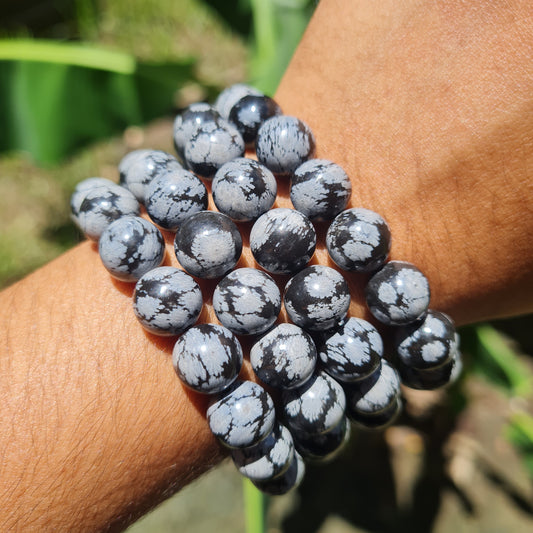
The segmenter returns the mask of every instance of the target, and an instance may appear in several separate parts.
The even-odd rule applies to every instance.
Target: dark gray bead
[[[145,329],[157,335],[177,335],[195,323],[201,311],[203,303],[202,293],[199,286],[193,278],[181,270],[173,267],[158,267],[144,274],[138,281],[135,287],[133,298],[133,306],[135,314]]]
[[[206,394],[215,394],[226,390],[235,382],[242,366],[243,356],[241,345],[232,333],[222,326],[214,324],[201,324],[192,327],[185,331],[175,344],[172,357],[174,367],[181,381],[188,387],[198,392]]]
[[[229,115],[229,119],[237,128],[240,131],[245,143],[253,143],[257,137],[257,133],[261,125],[268,119],[274,116],[283,114],[280,106],[270,97],[263,95],[246,95],[237,102],[232,108]]]
[[[257,444],[248,448],[234,449],[231,452],[231,456],[236,466],[241,474],[251,480],[258,482],[267,481],[272,478],[280,475],[287,471],[293,461],[294,455],[294,446],[292,437],[288,429],[280,424],[276,423],[272,432],[264,439]]]
[[[296,324],[305,329],[318,331],[332,329],[346,316],[350,303],[350,294],[347,282],[339,272],[327,266],[313,265],[303,270],[291,278],[286,286],[284,297],[284,304],[289,318]]]
[[[423,317],[427,311],[430,299],[430,290],[428,281],[421,271],[411,264],[403,261],[390,261],[369,280],[366,289],[366,298],[368,306],[373,315],[384,324],[391,325],[406,325]]]
[[[157,176],[169,169],[178,169],[182,168],[176,158],[172,155],[166,152],[158,150],[149,150],[144,149],[131,152],[124,157],[119,164],[120,180],[121,185],[130,190],[140,203],[144,204],[146,200],[146,189],[149,183]]]
[[[246,84],[239,83],[231,86],[222,91],[218,96],[215,102],[214,107],[223,118],[228,119],[232,108],[239,100],[248,95],[263,95],[260,91]]]
[[[292,433],[303,432],[307,434],[318,434],[327,432],[339,424],[344,416],[346,404],[345,394],[341,386],[331,376],[320,370],[300,388],[282,391],[282,404],[284,420]]]
[[[280,292],[275,282],[267,273],[251,268],[241,268],[231,272],[218,283],[213,295],[213,307],[218,319],[226,327],[237,334],[259,334],[268,330],[275,322],[279,314],[281,306],[281,297]]]
[[[269,211],[262,215],[254,224],[250,233],[250,247],[256,261],[269,272],[277,274],[284,274],[293,273],[304,268],[311,258],[315,250],[316,244],[316,235],[313,225],[305,215],[294,210],[285,208],[277,208]]]
[[[139,204],[133,195],[126,189],[117,185],[97,187],[86,192],[83,200],[81,203],[76,221],[82,232],[89,238],[96,241],[99,239],[105,229],[114,221],[125,216],[137,216],[140,212],[140,208]]]
[[[345,208],[350,198],[352,189],[351,182],[345,171],[338,165],[330,161],[321,159],[310,159],[298,167],[291,178],[290,198],[295,208],[313,220],[328,220],[332,219]]]
[[[165,251],[163,238],[159,230],[151,223],[141,217],[123,217],[111,223],[102,234],[99,241],[99,253],[103,264],[113,277],[123,281],[136,281],[149,271],[159,266],[163,260]]]
[[[272,387],[287,389],[301,386],[311,377],[315,368],[317,356],[316,348],[312,339],[304,330],[292,324],[285,323],[279,325],[269,332],[252,347],[250,354],[250,361],[256,374],[262,382]]]
[[[402,408],[402,403],[401,398],[398,397],[387,409],[375,414],[367,414],[360,412],[347,410],[348,418],[359,426],[372,430],[382,429],[392,424],[397,418],[401,412]]]
[[[322,344],[318,354],[326,371],[335,378],[344,383],[354,382],[363,379],[379,369],[383,352],[383,342],[379,333],[373,325],[362,319],[352,317],[336,328],[330,333]]]
[[[168,230],[175,231],[183,221],[193,214],[207,209],[208,203],[208,194],[205,185],[193,174],[183,169],[171,169],[154,178],[146,190],[146,209],[152,220],[161,227]]]
[[[97,177],[90,177],[79,182],[76,186],[71,196],[70,202],[71,214],[75,223],[78,224],[77,218],[78,218],[80,207],[86,195],[89,191],[103,186],[108,188],[116,186],[114,182],[105,178]]]
[[[226,215],[210,211],[202,211],[191,216],[184,221],[177,231],[174,245],[176,256],[182,267],[193,276],[210,279],[223,276],[237,264],[242,251],[242,238],[235,224]]]
[[[264,122],[258,131],[256,143],[256,153],[259,161],[265,165],[275,174],[285,175],[293,172],[303,163],[314,156],[315,150],[315,139],[309,127],[303,121],[291,116],[282,115],[273,117]]]
[[[395,342],[397,355],[405,365],[421,370],[438,367],[446,363],[451,359],[456,348],[455,329],[452,319],[444,313],[428,309],[426,316],[418,322],[399,328],[395,331]]]
[[[269,435],[273,429],[275,421],[275,413],[273,401],[268,393],[258,384],[248,381],[235,383],[221,398],[214,401],[207,410],[207,419],[212,433],[226,446],[232,448],[244,448],[255,445]]]
[[[329,227],[326,237],[326,245],[330,256],[337,265],[344,270],[362,272],[371,272],[381,267],[385,262],[389,253],[391,242],[391,235],[388,225],[380,215],[372,211],[362,208],[352,208],[339,214]]]
[[[236,221],[248,221],[256,219],[271,208],[276,198],[277,186],[275,177],[266,167],[251,159],[243,158],[238,158],[224,164],[217,172],[212,183],[212,192],[214,203],[220,211]]]
[[[283,495],[297,488],[301,483],[305,474],[305,465],[301,456],[296,451],[294,457],[288,469],[284,473],[280,475],[265,481],[254,481],[253,484],[260,490],[265,493],[272,495]]]

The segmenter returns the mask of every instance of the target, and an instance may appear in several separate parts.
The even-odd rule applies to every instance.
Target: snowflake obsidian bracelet
[[[343,168],[328,160],[314,159],[315,139],[309,127],[297,118],[283,115],[277,103],[253,88],[240,83],[222,92],[213,107],[206,103],[191,104],[174,122],[173,139],[178,157],[158,150],[136,150],[126,155],[119,164],[120,186],[103,178],[89,178],[78,184],[71,198],[72,218],[88,238],[98,241],[101,260],[113,277],[134,283],[133,312],[144,328],[155,335],[178,336],[171,360],[183,385],[212,399],[206,415],[210,429],[229,452],[239,471],[260,489],[271,494],[282,494],[299,485],[305,472],[305,461],[332,459],[349,439],[352,422],[359,428],[379,429],[393,422],[402,408],[401,385],[428,390],[451,383],[461,371],[459,340],[451,317],[429,308],[430,293],[428,280],[412,263],[388,259],[391,242],[391,229],[380,215],[362,207],[348,208],[352,183]],[[394,353],[384,353],[383,339],[374,325],[360,318],[347,316],[351,298],[347,278],[352,271],[370,274],[365,293],[368,307],[377,322],[392,329]],[[217,279],[211,302],[219,324],[195,324],[204,306],[200,279]],[[317,244],[316,220],[330,223],[324,242],[335,268],[310,263]],[[243,357],[239,335],[253,338],[249,360],[258,382],[239,380]],[[165,241],[159,228],[175,232],[174,250],[181,269],[162,265]],[[243,245],[244,222],[253,222],[247,236],[257,268],[237,268]],[[294,209],[276,208],[277,180],[290,180],[290,196]],[[207,179],[212,179],[212,198],[219,212],[208,211]],[[282,303],[292,324],[278,322]],[[245,146],[258,158],[244,157]]]

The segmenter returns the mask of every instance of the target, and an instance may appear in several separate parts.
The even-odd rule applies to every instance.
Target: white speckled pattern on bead
[[[305,463],[301,456],[295,451],[294,457],[288,469],[282,474],[269,480],[262,482],[257,481],[253,482],[256,487],[263,492],[273,495],[282,495],[287,493],[291,490],[296,489],[301,483],[305,474]]]
[[[213,309],[221,323],[236,334],[259,334],[265,332],[274,324],[279,314],[281,306],[281,297],[280,292],[275,282],[267,273],[251,268],[241,268],[231,272],[223,279],[219,283],[215,289],[213,296]]]
[[[109,179],[98,177],[91,177],[83,180],[77,184],[71,196],[70,202],[71,214],[75,223],[78,224],[77,219],[79,214],[79,210],[86,195],[89,191],[103,186],[109,188],[117,185]]]
[[[361,412],[347,409],[347,415],[350,420],[360,426],[374,430],[385,428],[393,423],[401,412],[403,405],[401,398],[398,396],[389,407],[375,414],[368,414]]]
[[[346,416],[344,416],[337,426],[324,433],[318,434],[311,434],[297,433],[294,437],[294,443],[298,452],[305,460],[316,461],[330,461],[336,457],[344,447],[349,440],[351,433],[351,428]]]
[[[228,119],[232,108],[242,97],[249,95],[263,95],[260,91],[246,84],[239,83],[231,86],[222,91],[218,96],[215,102],[214,107],[223,118]]]

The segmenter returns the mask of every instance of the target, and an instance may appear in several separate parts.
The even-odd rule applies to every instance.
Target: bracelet
[[[161,150],[138,150],[128,153],[119,163],[120,185],[99,177],[80,181],[71,198],[72,218],[87,237],[97,241],[103,266],[117,279],[134,283],[133,311],[144,328],[155,335],[178,336],[171,358],[182,384],[197,392],[213,396],[206,414],[210,430],[229,451],[237,469],[263,491],[281,495],[300,484],[307,460],[331,460],[349,439],[352,424],[376,430],[394,422],[402,407],[401,386],[430,390],[455,382],[462,368],[459,339],[450,316],[429,308],[430,290],[426,277],[411,263],[388,259],[392,234],[384,218],[372,211],[359,207],[346,209],[351,195],[351,180],[338,164],[314,157],[316,141],[308,126],[297,118],[283,115],[278,103],[248,85],[238,84],[222,92],[213,106],[203,103],[192,104],[174,120],[173,140],[179,159]],[[341,271],[370,274],[365,292],[368,308],[377,321],[392,328],[394,353],[385,355],[382,337],[374,325],[360,318],[347,316],[351,298],[349,288]],[[195,324],[205,303],[196,278],[218,279],[211,302],[220,324]],[[330,257],[339,268],[309,264],[318,242],[314,222],[329,221],[325,244]],[[260,383],[238,380],[244,354],[236,334],[254,338],[249,361]],[[242,253],[242,222],[254,222],[249,233],[250,247],[258,268],[235,268]],[[182,269],[160,265],[164,257],[164,240],[158,227],[175,233],[174,250]],[[291,179],[290,198],[295,209],[274,208],[278,179]],[[208,194],[204,180],[212,180],[211,193],[218,211],[208,211]],[[291,323],[278,323],[282,301]],[[255,152],[257,160],[244,157],[246,149]],[[139,216],[143,208],[154,223]]]

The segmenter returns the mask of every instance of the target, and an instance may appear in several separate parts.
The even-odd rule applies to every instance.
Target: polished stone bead
[[[210,279],[223,276],[235,266],[240,257],[242,250],[242,239],[238,229],[231,219],[223,214],[210,211],[202,211],[191,216],[184,221],[177,231],[174,244],[176,256],[182,267],[193,276]]]
[[[255,259],[263,268],[272,273],[279,274],[294,273],[304,268],[311,258],[315,250],[316,244],[316,235],[313,225],[306,216],[293,209],[277,208],[267,212],[258,219],[253,226],[250,233],[250,247]]]
[[[229,119],[237,128],[240,131],[245,143],[253,143],[256,139],[259,128],[266,120],[274,116],[283,114],[281,108],[272,98],[262,95],[246,95],[237,102],[232,108],[229,115]]]
[[[274,428],[275,418],[274,404],[269,394],[258,384],[248,381],[234,383],[221,397],[213,401],[207,411],[207,419],[211,430],[221,443],[230,448],[245,448],[256,444],[268,436]]]
[[[142,276],[136,284],[133,297],[133,308],[136,316],[146,330],[157,335],[177,335],[195,323],[201,311],[203,303],[202,293],[199,286],[193,278],[181,270],[173,267],[157,267]]]
[[[333,328],[346,316],[350,303],[350,294],[347,282],[339,272],[327,266],[313,265],[303,270],[291,278],[286,286],[284,297],[284,304],[289,318],[297,325],[308,330],[321,331]]]
[[[369,309],[374,316],[383,323],[389,325],[405,325],[420,319],[424,316],[428,309],[430,298],[430,290],[428,281],[421,271],[411,264],[403,261],[390,261],[368,281],[366,289],[366,298]]]
[[[320,370],[300,387],[282,391],[282,399],[283,419],[293,434],[300,432],[308,434],[318,434],[327,432],[339,424],[344,416],[346,404],[345,394],[341,386],[331,376]]]
[[[381,336],[374,326],[363,319],[352,317],[327,334],[326,338],[320,347],[319,356],[323,364],[325,371],[343,383],[348,383],[360,380],[375,372],[380,367],[383,354],[383,342]]]
[[[149,271],[159,266],[163,261],[165,250],[163,237],[158,229],[153,224],[142,218],[127,216],[119,219],[110,224],[104,231],[99,241],[99,253],[103,264],[113,277],[123,281],[136,281]]]
[[[213,296],[213,308],[218,318],[223,325],[235,333],[249,335],[262,333],[268,330],[275,322],[279,314],[281,306],[281,297],[279,289],[273,279],[265,272],[250,268],[241,268],[231,272],[217,284]]]
[[[239,100],[248,95],[262,96],[261,92],[255,88],[242,83],[237,83],[223,90],[218,96],[215,102],[214,107],[223,118],[229,119],[231,110]]]
[[[345,171],[338,165],[330,161],[321,159],[311,159],[299,166],[291,177],[290,197],[294,208],[303,213],[312,220],[328,220],[332,219],[345,208],[350,198],[352,189],[351,182]]]
[[[256,143],[256,153],[259,161],[276,174],[285,175],[292,173],[303,163],[315,155],[315,139],[309,127],[303,121],[291,116],[280,115],[272,117],[263,123],[258,132]]]
[[[340,213],[331,224],[326,235],[326,245],[330,256],[337,265],[344,270],[362,272],[371,272],[381,267],[385,262],[389,253],[391,242],[391,237],[389,227],[383,218],[375,212],[362,208],[352,208]]]
[[[180,168],[169,170],[154,178],[146,190],[146,208],[149,215],[156,224],[165,229],[172,231],[176,231],[180,224],[191,215],[207,209],[208,203],[208,194],[205,186],[200,179],[190,172]]]
[[[301,456],[295,451],[294,457],[288,469],[284,473],[280,475],[265,481],[254,481],[253,484],[260,490],[265,493],[272,495],[283,495],[297,488],[301,483],[305,474],[305,465]]]
[[[304,330],[292,324],[285,323],[277,326],[258,341],[252,348],[250,354],[250,361],[257,376],[264,383],[275,388],[288,389],[301,386],[311,377],[315,368],[317,357],[316,347],[312,339]]]
[[[78,218],[80,207],[88,192],[99,187],[106,187],[108,188],[116,186],[116,183],[108,179],[99,177],[91,177],[83,180],[77,184],[71,196],[70,202],[71,214],[74,222],[78,225]]]
[[[137,216],[140,212],[140,205],[133,195],[126,189],[115,184],[108,186],[102,186],[91,189],[87,191],[82,201],[75,221],[85,236],[92,240],[98,241],[103,232],[112,222],[125,216]]]
[[[215,394],[226,390],[235,382],[242,366],[243,356],[241,345],[232,333],[222,326],[214,324],[200,324],[190,328],[183,333],[174,346],[172,358],[174,367],[181,381],[188,387],[198,392],[206,394]]]
[[[237,221],[248,221],[256,219],[271,208],[276,198],[277,184],[274,175],[264,166],[254,160],[245,158],[238,158],[224,164],[216,173],[212,185],[212,193],[214,202],[218,210]]]
[[[144,204],[146,200],[146,190],[149,183],[157,176],[170,169],[182,169],[181,165],[174,156],[166,152],[159,150],[151,150],[141,149],[126,154],[119,164],[120,181],[121,185],[130,190],[140,203]]]
[[[347,415],[350,420],[360,426],[372,430],[377,430],[382,429],[392,424],[398,417],[402,410],[402,400],[398,397],[388,408],[375,414],[367,414],[360,412],[347,410]]]

